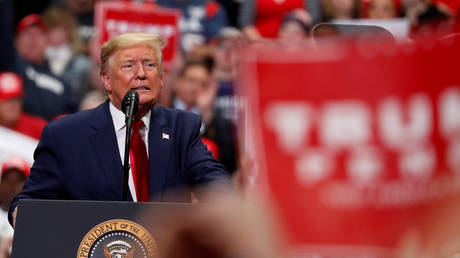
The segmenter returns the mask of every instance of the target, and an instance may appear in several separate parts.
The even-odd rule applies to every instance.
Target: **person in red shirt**
[[[10,253],[13,237],[13,230],[8,222],[7,215],[10,204],[15,195],[19,193],[27,178],[30,172],[30,165],[23,158],[15,156],[11,156],[1,161],[0,178],[0,258],[5,258],[10,257]]]
[[[47,122],[41,118],[24,113],[22,109],[23,82],[20,76],[11,72],[0,72],[0,126],[6,127],[10,129],[39,140],[43,128]]]

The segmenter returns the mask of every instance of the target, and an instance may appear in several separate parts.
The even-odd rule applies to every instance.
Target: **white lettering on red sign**
[[[440,117],[440,126],[442,135],[446,140],[455,135],[460,136],[460,117],[459,113],[460,109],[460,87],[451,87],[442,92],[439,103]]]
[[[409,98],[407,110],[407,119],[404,119],[405,114],[402,101],[395,97],[387,98],[383,100],[378,111],[379,113],[379,124],[381,138],[387,147],[395,149],[402,149],[406,147],[408,143],[417,142],[422,142],[430,139],[430,136],[433,130],[433,122],[432,105],[429,98],[426,94],[417,94]]]
[[[109,38],[111,38],[120,34],[130,32],[143,32],[156,34],[160,34],[165,40],[167,42],[169,38],[176,34],[176,28],[172,25],[167,24],[163,25],[143,23],[134,22],[130,22],[121,20],[108,19],[105,25]]]
[[[312,112],[312,108],[303,102],[279,102],[272,104],[265,114],[265,120],[268,124],[276,133],[279,146],[284,151],[292,153],[295,153],[306,144],[306,139],[313,121]]]
[[[445,164],[447,170],[460,174],[460,87],[452,86],[442,91],[434,100],[424,93],[417,93],[404,99],[397,97],[383,98],[375,107],[356,100],[329,101],[320,106],[307,102],[275,102],[268,107],[264,115],[265,123],[272,129],[276,136],[276,141],[282,151],[294,157],[294,171],[299,183],[307,188],[332,178],[338,166],[336,159],[340,156],[344,158],[344,166],[346,178],[345,185],[339,187],[336,183],[330,193],[323,192],[323,198],[333,203],[338,202],[330,197],[340,196],[351,205],[378,200],[383,202],[375,205],[391,205],[389,200],[400,202],[389,195],[408,192],[407,203],[430,196],[439,196],[440,192],[419,194],[417,189],[406,189],[401,185],[388,185],[389,181],[384,178],[388,171],[386,158],[389,152],[396,156],[397,182],[426,182],[432,179],[439,165]],[[369,201],[351,188],[368,185],[383,185],[375,194],[359,192],[368,196],[373,200]],[[436,127],[439,135],[445,142],[445,153],[433,144],[433,137]],[[434,108],[437,103],[438,113],[435,120]],[[317,141],[312,138],[316,129]],[[432,191],[438,191],[440,187],[435,186]]]
[[[319,123],[320,131],[319,131],[321,143],[331,148],[350,147],[359,144],[365,144],[370,140],[372,135],[371,130],[371,117],[369,109],[365,104],[358,101],[345,101],[339,102],[327,103],[324,108]]]

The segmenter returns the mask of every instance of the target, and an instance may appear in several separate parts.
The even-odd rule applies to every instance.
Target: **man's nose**
[[[146,75],[143,64],[139,62],[136,65],[136,78],[141,79],[145,79]]]

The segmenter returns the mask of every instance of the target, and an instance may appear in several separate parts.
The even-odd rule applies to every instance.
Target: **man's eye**
[[[124,70],[128,70],[133,68],[135,66],[131,64],[125,64],[120,67]]]
[[[145,66],[147,69],[154,69],[156,67],[155,63],[146,63]]]

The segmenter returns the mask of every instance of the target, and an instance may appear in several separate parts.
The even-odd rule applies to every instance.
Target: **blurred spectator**
[[[39,140],[41,135],[41,131],[47,122],[41,118],[26,114],[22,112],[22,106],[23,86],[22,79],[17,74],[10,72],[2,72],[0,75],[0,125],[21,133],[36,139]]]
[[[206,43],[217,35],[224,27],[228,26],[228,19],[225,11],[218,2],[210,0],[189,0],[185,1],[181,0],[158,0],[156,3],[160,6],[171,8],[176,8],[181,10],[183,14],[179,23],[179,27],[181,34],[180,40],[181,42],[181,50],[187,52],[193,50],[195,45],[201,45]]]
[[[86,45],[94,35],[94,8],[95,0],[54,0],[54,4],[58,6],[62,7],[68,10],[72,14],[77,18],[79,28],[78,29],[80,37]]]
[[[30,171],[30,165],[21,158],[13,157],[4,161],[1,169],[0,192],[0,202],[1,206],[0,213],[0,257],[9,257],[9,251],[11,247],[13,235],[13,230],[8,221],[8,212],[9,206],[14,196],[19,193]]]
[[[85,89],[84,94],[81,99],[79,105],[79,110],[85,110],[90,109],[96,106],[106,100],[106,95],[104,87],[100,78],[100,50],[98,42],[96,37],[90,38],[89,46],[88,50],[90,55],[89,61],[89,69],[87,74],[85,75],[87,80],[86,83],[88,84],[83,88]]]
[[[46,27],[41,18],[38,14],[30,14],[25,17],[19,22],[17,26],[16,43],[16,47],[21,57],[30,63],[35,65],[41,64],[45,61],[44,52],[46,48],[48,43],[48,39],[46,33]]]
[[[324,8],[325,20],[344,20],[355,19],[360,18],[360,12],[361,7],[360,0],[323,0]]]
[[[214,42],[216,46],[215,53],[216,65],[215,70],[215,74],[216,78],[220,81],[233,81],[237,79],[237,57],[236,53],[238,49],[242,44],[243,36],[241,32],[237,29],[232,27],[227,27],[222,30],[219,35]]]
[[[235,92],[235,85],[237,78],[237,74],[238,56],[237,52],[242,44],[242,33],[235,28],[228,27],[221,31],[216,41],[215,53],[214,53],[216,64],[214,73],[218,83],[218,90],[215,102],[215,107],[220,110],[223,117],[236,123],[238,119],[238,116],[239,100]]]
[[[286,14],[293,11],[297,12],[299,16],[307,16],[315,22],[322,21],[321,0],[285,0],[281,1],[277,0],[246,0],[242,3],[239,20],[240,25],[246,38],[251,41],[258,40],[263,37],[276,38],[283,18]]]
[[[444,11],[434,4],[429,0],[402,0],[402,4],[404,9],[404,15],[409,21],[411,28],[411,34],[419,36],[428,35],[441,32],[440,30],[450,26],[452,19],[451,15]]]
[[[372,19],[385,19],[396,18],[397,16],[397,9],[394,0],[371,0],[369,7],[368,13],[368,17]]]
[[[206,61],[199,59],[193,59],[185,62],[185,63],[179,72],[178,77],[174,86],[174,91],[175,97],[173,100],[173,107],[189,111],[199,115],[202,114],[206,118],[210,117],[209,112],[212,112],[213,99],[217,91],[217,86],[213,80],[211,83],[211,73],[213,64],[206,63]],[[200,94],[207,98],[199,103]],[[204,119],[204,122],[209,121],[209,119]],[[203,110],[199,108],[201,103]]]
[[[46,49],[45,54],[53,73],[58,76],[62,76],[71,86],[79,101],[89,89],[89,76],[91,65],[90,59],[82,53],[84,49],[83,44],[78,33],[78,24],[72,15],[65,9],[58,7],[50,7],[45,12],[43,17],[48,29],[49,44]]]
[[[303,20],[294,13],[290,13],[284,17],[278,34],[278,38],[284,43],[291,44],[297,44],[303,41],[310,36],[310,32],[312,23],[312,19],[305,19]]]
[[[90,86],[90,90],[97,90],[105,93],[105,90],[101,80],[100,79],[100,50],[101,52],[100,46],[97,40],[97,36],[90,39],[90,40],[88,49],[91,63],[91,67],[89,77]]]
[[[26,179],[30,172],[30,166],[26,161],[21,158],[17,157],[11,157],[5,160],[4,160],[2,164],[0,186],[0,200],[1,206],[3,211],[7,211],[14,196],[18,194],[24,184]]]
[[[22,19],[17,27],[16,43],[16,47],[18,54],[16,65],[17,72],[20,74],[24,81],[24,95],[23,104],[25,112],[39,116],[47,120],[50,120],[59,115],[65,113],[71,113],[76,111],[76,100],[73,92],[69,85],[62,79],[52,74],[45,57],[45,50],[48,45],[48,41],[46,27],[39,14],[30,14]]]
[[[204,134],[203,136],[213,141],[218,145],[220,160],[231,174],[236,168],[236,164],[234,138],[233,128],[230,120],[226,119],[220,115],[220,110],[214,108],[214,101],[218,90],[218,86],[216,81],[212,74],[214,63],[212,58],[187,60],[179,72],[179,73],[173,89],[174,94],[173,107],[178,109],[187,110],[200,115],[204,126]]]

